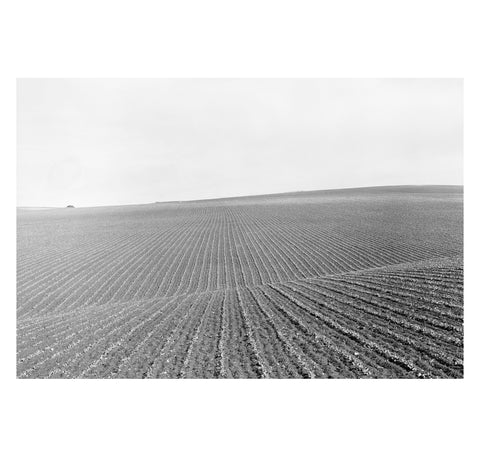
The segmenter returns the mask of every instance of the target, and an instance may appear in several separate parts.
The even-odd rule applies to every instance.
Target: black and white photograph
[[[2,4],[0,17],[3,58],[0,67],[1,243],[2,312],[1,317],[2,465],[18,467],[171,467],[289,467],[293,466],[362,467],[475,467],[479,465],[477,423],[480,416],[480,319],[476,295],[479,273],[480,73],[475,45],[480,41],[476,8],[466,0],[353,1],[297,0],[192,1],[132,0],[19,0]]]
[[[27,378],[463,378],[463,248],[462,79],[27,79],[18,81],[17,342],[17,377]]]

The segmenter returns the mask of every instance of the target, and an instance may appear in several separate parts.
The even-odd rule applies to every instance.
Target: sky
[[[463,184],[463,81],[459,79],[18,79],[17,84],[17,206],[92,206],[148,203],[160,201],[187,200],[295,191],[403,184]]]

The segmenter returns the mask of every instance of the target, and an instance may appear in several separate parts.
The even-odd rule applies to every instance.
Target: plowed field
[[[321,191],[214,200],[100,208],[17,210],[17,377],[26,378],[462,378],[463,372],[463,191],[460,187],[395,187]]]

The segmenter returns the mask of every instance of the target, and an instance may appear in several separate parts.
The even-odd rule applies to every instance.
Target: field
[[[98,208],[17,210],[17,377],[22,378],[463,378],[463,188],[444,186],[409,186],[322,191],[212,200]]]

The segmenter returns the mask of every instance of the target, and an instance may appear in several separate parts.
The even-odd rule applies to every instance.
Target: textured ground
[[[207,378],[394,377],[463,377],[463,190],[456,187],[392,187],[300,193],[218,200],[117,207],[38,210],[17,210],[17,376],[22,378],[191,377]]]

